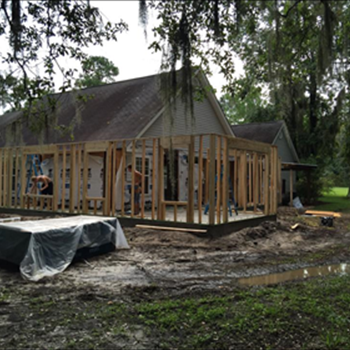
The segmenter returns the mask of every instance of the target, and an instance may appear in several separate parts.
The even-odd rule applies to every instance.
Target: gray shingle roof
[[[240,138],[272,144],[277,134],[283,125],[283,121],[272,121],[270,122],[254,123],[238,125],[231,125],[232,130],[235,136]]]
[[[135,138],[157,114],[162,109],[163,104],[159,95],[159,75],[149,76],[85,89],[77,91],[51,95],[57,102],[57,110],[56,114],[57,124],[68,126],[73,122],[74,126],[74,142],[111,140],[125,138]],[[0,117],[0,146],[18,145],[19,143],[15,136],[21,131],[23,143],[27,145],[38,144],[39,138],[44,143],[59,143],[72,141],[70,130],[63,134],[53,127],[54,123],[49,121],[44,133],[40,136],[29,129],[27,122],[20,112],[6,114]],[[14,129],[13,122],[17,120],[17,127],[22,129],[11,133],[10,129]]]

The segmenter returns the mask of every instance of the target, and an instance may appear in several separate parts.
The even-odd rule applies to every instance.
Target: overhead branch
[[[279,15],[284,18],[287,18],[290,13],[293,9],[294,8],[299,4],[297,3],[299,3],[303,0],[296,0],[293,5],[289,8],[285,14],[280,13],[276,8],[276,10]]]

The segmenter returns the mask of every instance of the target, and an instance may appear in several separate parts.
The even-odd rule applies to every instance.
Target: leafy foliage
[[[83,72],[77,80],[75,85],[80,88],[97,86],[102,85],[108,83],[114,82],[114,78],[119,74],[119,69],[115,66],[113,62],[104,57],[100,56],[91,56],[82,61],[82,68]]]
[[[226,0],[204,1],[171,1],[164,2],[151,1],[147,6],[157,10],[162,23],[153,30],[157,39],[150,45],[154,50],[163,52],[163,68],[174,72],[178,61],[184,67],[183,71],[188,77],[191,65],[198,63],[208,74],[211,62],[219,66],[228,83],[226,87],[227,93],[222,100],[223,107],[233,122],[263,121],[272,119],[285,120],[294,143],[301,158],[315,158],[322,172],[329,163],[337,149],[336,138],[342,125],[349,131],[349,121],[344,122],[341,118],[345,106],[349,100],[350,67],[348,58],[350,53],[350,4],[346,1],[302,0],[250,1],[230,1]],[[234,67],[233,52],[244,62],[245,75],[243,79],[234,79]],[[182,96],[191,100],[191,86],[187,79],[182,79]],[[262,91],[267,91],[268,99],[262,98]],[[173,87],[177,84],[174,79]]]
[[[7,64],[10,69],[15,69],[10,73],[16,76],[18,83],[22,83],[22,89],[26,95],[29,108],[35,99],[40,98],[54,89],[54,73],[61,72],[63,83],[59,90],[63,92],[73,87],[75,79],[76,69],[62,65],[62,59],[68,58],[83,62],[87,57],[83,50],[90,45],[102,45],[105,40],[117,40],[117,34],[127,29],[126,23],[122,22],[115,24],[104,22],[97,8],[93,7],[90,3],[76,0],[64,0],[60,1],[42,0],[34,1],[2,0],[0,11],[2,15],[0,21],[0,38],[8,40],[9,50],[2,50],[0,56],[1,62]],[[34,72],[33,67],[36,63],[42,65],[40,76]]]

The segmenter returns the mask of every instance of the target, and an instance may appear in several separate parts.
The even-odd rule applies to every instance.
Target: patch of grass
[[[178,347],[182,349],[201,348],[224,348],[230,344],[244,344],[255,349],[261,346],[273,348],[277,346],[288,348],[303,344],[305,348],[313,348],[316,340],[322,347],[330,349],[350,344],[350,335],[348,331],[348,319],[347,315],[350,310],[347,286],[350,281],[350,277],[333,277],[318,279],[284,285],[267,287],[242,291],[237,290],[229,297],[212,297],[205,300],[196,298],[173,300],[158,301],[134,305],[139,315],[139,321],[157,332],[157,338],[166,339],[169,347]],[[170,340],[181,339],[181,346]]]
[[[323,196],[319,199],[320,203],[314,207],[315,210],[328,211],[332,211],[350,213],[350,199],[347,198],[348,188],[342,187],[333,187],[328,193],[324,193]]]
[[[105,301],[110,299],[82,299],[77,296],[68,295],[62,300],[60,294],[31,299],[26,291],[16,290],[17,295],[23,302],[14,304],[22,307],[23,322],[17,324],[16,333],[19,338],[13,338],[11,343],[3,343],[3,348],[9,347],[16,348],[24,341],[27,348],[48,348],[51,344],[46,344],[49,338],[55,339],[54,348],[78,349],[101,348],[135,348],[139,347],[165,349],[225,349],[230,347],[237,349],[289,349],[298,348],[311,349],[316,348],[331,349],[346,348],[350,342],[349,324],[350,302],[349,290],[350,276],[329,276],[325,278],[318,278],[278,285],[248,288],[230,286],[228,293],[221,289],[220,294],[215,293],[148,300],[138,299],[131,302]],[[46,314],[40,314],[43,307]]]

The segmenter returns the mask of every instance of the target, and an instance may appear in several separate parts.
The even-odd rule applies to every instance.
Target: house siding
[[[185,106],[180,102],[178,101],[176,105],[176,109],[173,113],[174,123],[171,127],[169,117],[164,114],[159,117],[142,136],[145,137],[154,137],[176,135],[206,134],[210,133],[227,134],[208,99],[206,98],[203,102],[194,102],[194,119],[192,120],[190,113],[186,116]]]
[[[275,144],[278,148],[278,154],[282,161],[283,162],[297,162],[297,159],[294,157],[286,138],[285,130],[284,127],[281,133],[278,137],[275,143]],[[285,194],[289,193],[290,191],[290,175],[289,171],[282,171],[282,183],[284,180],[285,184]],[[294,171],[293,178],[293,189],[295,192],[296,175]],[[282,138],[279,137],[282,135]]]

